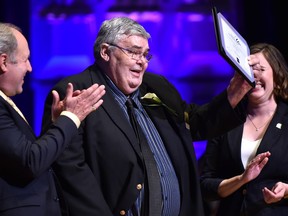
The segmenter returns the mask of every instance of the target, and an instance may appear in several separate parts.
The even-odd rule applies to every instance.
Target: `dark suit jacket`
[[[73,135],[77,134],[77,129],[73,121],[66,117],[59,117],[59,119],[52,127],[47,134],[40,139],[36,140],[35,134],[31,128],[13,108],[0,96],[0,216],[8,216],[61,216],[59,203],[59,199],[57,195],[54,180],[54,174],[50,166],[56,159],[72,139]]]
[[[103,98],[104,102],[102,106],[83,120],[79,135],[56,163],[55,170],[61,181],[70,210],[70,215],[101,216],[120,215],[121,210],[127,211],[135,201],[139,194],[137,185],[142,184],[144,174],[142,161],[139,156],[139,148],[135,145],[137,141],[129,123],[109,89],[97,65],[92,65],[83,72],[66,78],[52,88],[62,93],[62,98],[67,83],[72,82],[75,89],[82,89],[97,83],[106,85],[106,93]],[[198,179],[196,159],[191,137],[190,131],[186,129],[184,119],[184,110],[191,111],[191,126],[197,124],[198,128],[193,128],[193,136],[205,138],[213,133],[207,133],[208,129],[214,133],[230,128],[239,124],[240,120],[227,101],[225,93],[213,103],[218,104],[219,110],[213,106],[200,108],[195,105],[188,106],[181,98],[177,91],[164,77],[146,72],[140,90],[140,96],[144,95],[148,92],[154,93],[167,105],[178,113],[178,118],[162,107],[144,107],[158,130],[162,138],[179,180],[181,196],[181,216],[188,216],[192,214],[196,216],[203,216],[203,211],[200,190]],[[51,100],[51,93],[46,100],[43,121],[43,130],[49,125]],[[215,115],[221,108],[230,119],[230,124],[220,124],[219,117],[214,119]]]
[[[280,181],[288,183],[288,159],[287,155],[288,151],[288,107],[285,103],[279,102],[274,116],[261,142],[256,154],[267,151],[271,151],[271,155],[267,164],[257,178],[248,183],[228,197],[221,200],[218,216],[230,216],[232,215],[239,216],[241,211],[247,213],[243,215],[252,216],[281,216],[288,215],[288,200],[283,200],[277,203],[268,205],[263,201],[262,189],[267,186],[270,190],[274,186],[276,182]],[[244,170],[241,159],[241,143],[243,128],[243,124],[222,136],[209,142],[206,149],[205,157],[206,165],[203,171],[201,179],[201,186],[203,193],[203,197],[208,200],[221,199],[217,194],[217,189],[220,183],[223,179],[230,178],[234,176],[242,174]]]

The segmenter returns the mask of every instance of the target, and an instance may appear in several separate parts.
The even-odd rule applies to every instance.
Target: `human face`
[[[275,100],[274,97],[273,93],[274,85],[273,75],[273,71],[270,65],[267,61],[263,54],[261,53],[262,52],[254,54],[259,58],[260,62],[261,70],[259,71],[255,71],[254,73],[256,84],[254,89],[251,89],[249,96],[249,101],[255,103],[261,103],[266,102],[272,100],[270,99]]]
[[[16,55],[15,56],[16,62],[14,62],[7,56],[6,64],[5,79],[5,83],[2,91],[8,96],[14,96],[14,95],[22,93],[23,91],[24,78],[27,72],[31,72],[32,68],[29,59],[30,53],[27,41],[23,35],[18,31],[13,29],[13,31],[18,43],[18,47],[16,51]]]
[[[129,57],[125,52],[119,48],[114,46],[114,49],[110,49],[111,51],[109,54],[109,64],[108,69],[106,73],[114,83],[124,94],[128,95],[132,93],[141,85],[144,73],[148,66],[148,62],[144,57],[137,59]],[[148,40],[140,36],[132,35],[134,36],[129,36],[124,38],[120,40],[116,43],[117,46],[137,52],[147,53],[149,50]]]

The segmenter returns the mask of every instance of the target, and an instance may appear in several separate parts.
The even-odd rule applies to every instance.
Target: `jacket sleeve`
[[[241,103],[233,109],[228,101],[227,94],[226,90],[220,94],[214,98],[213,98],[211,102],[201,106],[194,104],[189,104],[186,111],[189,115],[189,120],[190,129],[193,140],[205,140],[210,139],[223,134],[245,122],[245,113],[244,104]]]
[[[2,177],[11,183],[19,185],[25,185],[40,175],[49,168],[52,164],[64,150],[71,140],[73,136],[77,133],[77,128],[73,121],[65,116],[61,116],[42,137],[36,138],[35,134],[27,124],[23,122],[19,122],[14,119],[14,112],[4,103],[0,103],[0,138],[1,136],[0,145],[0,168]]]
[[[188,124],[189,123],[191,135],[194,141],[201,140],[206,140],[220,135],[236,127],[245,121],[246,117],[245,110],[245,100],[242,101],[233,109],[229,103],[227,95],[227,91],[225,90],[220,94],[212,99],[212,101],[206,104],[202,105],[194,103],[188,103],[184,101],[178,91],[165,77],[149,73],[145,73],[145,79],[143,80],[143,84],[144,88],[143,92],[151,92],[156,94],[164,103],[178,114],[178,120],[183,122],[185,117],[184,112],[188,113],[186,120]]]
[[[200,169],[200,182],[201,190],[204,200],[211,201],[217,200],[221,198],[218,194],[218,188],[220,184],[223,180],[223,178],[220,178],[221,174],[219,172],[219,166],[221,158],[219,158],[221,154],[220,152],[222,147],[218,145],[221,143],[221,137],[219,137],[208,141],[206,146],[206,150],[204,154],[201,159],[203,164],[202,169],[201,171]]]

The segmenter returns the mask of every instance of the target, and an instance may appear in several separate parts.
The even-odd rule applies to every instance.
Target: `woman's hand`
[[[288,185],[285,183],[281,182],[277,182],[272,188],[270,191],[267,187],[264,187],[262,190],[264,201],[268,204],[277,202],[281,200],[287,196],[288,194]]]
[[[247,167],[242,176],[243,181],[247,183],[256,178],[261,172],[264,167],[267,163],[271,154],[268,150],[267,152],[266,152],[259,154],[252,159],[248,164]]]

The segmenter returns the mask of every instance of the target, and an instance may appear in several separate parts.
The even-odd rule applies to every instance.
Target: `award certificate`
[[[218,13],[215,7],[212,10],[214,22],[218,51],[234,69],[241,73],[247,81],[252,87],[256,87],[255,86],[254,74],[252,68],[248,63],[247,57],[250,55],[250,50],[248,45],[246,41],[228,21],[219,11]]]

